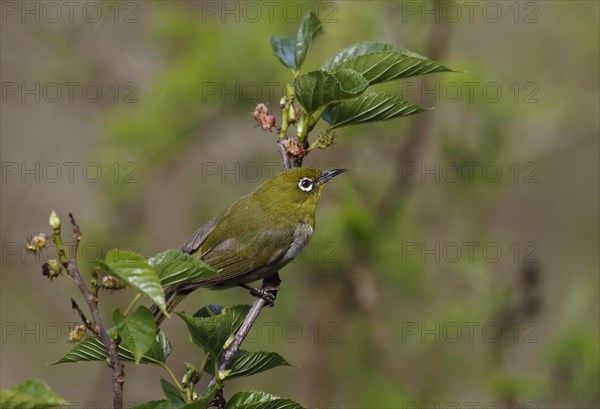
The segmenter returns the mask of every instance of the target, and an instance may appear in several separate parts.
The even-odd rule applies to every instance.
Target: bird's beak
[[[346,169],[334,169],[330,170],[327,170],[322,173],[320,177],[315,180],[317,181],[315,181],[317,185],[322,185],[324,184],[337,175],[342,173],[346,171]]]

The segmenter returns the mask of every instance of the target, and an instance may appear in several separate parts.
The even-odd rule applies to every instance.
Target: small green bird
[[[208,280],[178,284],[167,288],[165,292],[167,311],[171,311],[189,294],[198,288],[222,289],[240,285],[250,290],[253,295],[265,297],[272,302],[275,296],[247,286],[248,283],[274,276],[283,267],[297,257],[310,240],[315,229],[315,212],[324,184],[346,169],[335,169],[322,172],[316,169],[304,168],[295,168],[283,172],[260,185],[254,192],[240,199],[196,231],[181,247],[180,251],[193,255],[220,272]],[[164,319],[164,315],[153,305],[157,326]]]

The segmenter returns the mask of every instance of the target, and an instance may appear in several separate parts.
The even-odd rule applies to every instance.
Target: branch
[[[285,148],[282,144],[280,140],[278,143],[277,141],[277,147],[281,155],[282,161],[282,163],[284,170],[288,170],[292,168],[291,167],[290,159]]]
[[[257,297],[235,336],[233,340],[220,356],[218,369],[220,371],[228,369],[236,354],[251,328],[266,304],[265,298]],[[273,275],[264,279],[261,288],[275,294],[275,296],[281,282],[278,272]],[[213,385],[216,381],[215,377],[210,382],[209,386]]]
[[[68,260],[64,260],[63,264],[67,272],[74,280],[79,290],[87,303],[92,315],[92,323],[87,319],[76,303],[72,299],[72,306],[80,315],[84,323],[93,333],[97,334],[107,350],[109,358],[109,365],[112,369],[113,401],[113,409],[122,409],[123,405],[123,384],[125,379],[124,366],[118,356],[118,342],[111,340],[102,321],[98,307],[98,297],[89,290],[84,281],[78,269],[77,262],[77,253],[79,244],[81,240],[81,233],[80,229],[71,213],[69,213],[70,221],[73,227],[70,256]],[[60,237],[60,225],[54,228],[54,237]],[[65,251],[60,241],[59,251],[59,253]]]

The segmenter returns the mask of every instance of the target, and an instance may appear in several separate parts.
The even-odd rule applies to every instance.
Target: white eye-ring
[[[310,179],[306,177],[305,177],[301,179],[298,185],[299,188],[303,191],[308,192],[312,190],[313,188],[313,181]]]

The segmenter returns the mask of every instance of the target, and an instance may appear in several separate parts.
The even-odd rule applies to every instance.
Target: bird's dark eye
[[[307,192],[312,190],[313,186],[313,181],[310,179],[305,177],[301,179],[298,185],[299,188],[303,191]]]

